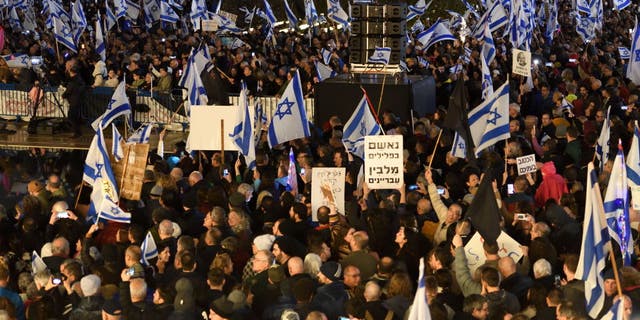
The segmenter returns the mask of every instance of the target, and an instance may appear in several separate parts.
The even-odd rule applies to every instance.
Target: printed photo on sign
[[[531,76],[531,52],[515,49],[513,49],[513,53],[512,72],[519,75],[526,76]]]
[[[467,264],[470,270],[471,274],[473,274],[477,268],[484,264],[486,260],[484,253],[483,246],[484,241],[479,233],[477,231],[464,248],[465,253],[467,260]],[[503,231],[502,231],[497,240],[499,249],[498,254],[500,258],[509,256],[517,263],[522,258],[523,254],[520,244]]]
[[[538,171],[537,170],[536,160],[534,154],[529,155],[516,158],[517,164],[518,175],[523,175],[529,173]]]
[[[324,205],[330,208],[334,207],[337,212],[344,214],[345,210],[345,180],[346,168],[332,168],[314,167],[312,171],[312,184],[311,195],[312,217],[313,221],[317,221],[317,210]]]
[[[383,136],[365,136],[365,149],[364,154],[365,158],[364,165],[365,182],[367,183],[370,189],[397,189],[404,183],[403,178],[403,136],[399,135],[387,135]]]

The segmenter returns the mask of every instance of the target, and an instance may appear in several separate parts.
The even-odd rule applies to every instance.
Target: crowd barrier
[[[135,97],[136,104],[142,108],[135,107],[134,120],[142,123],[151,122],[167,125],[174,125],[186,127],[189,119],[184,115],[184,108],[180,107],[183,97],[165,93],[142,91],[128,93],[130,101]],[[29,122],[33,116],[33,103],[30,99],[28,91],[20,90],[13,84],[0,84],[0,117],[7,119],[17,119]],[[39,104],[36,113],[36,118],[62,118],[67,114],[68,104],[62,97],[64,88],[46,87],[44,97]],[[89,90],[83,98],[84,104],[82,111],[82,116],[87,122],[91,122],[97,118],[103,113],[111,98],[114,88],[106,87],[96,87]],[[277,97],[258,97],[262,105],[264,111],[268,116],[273,115],[277,107]],[[304,100],[308,119],[312,120],[314,113],[314,99],[310,98]],[[238,105],[239,99],[237,95],[229,95],[230,105]],[[177,109],[178,113],[173,116]]]

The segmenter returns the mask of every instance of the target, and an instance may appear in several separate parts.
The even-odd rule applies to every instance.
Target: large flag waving
[[[208,102],[208,97],[200,76],[200,73],[195,73],[199,69],[195,60],[196,59],[189,59],[189,66],[187,67],[189,76],[186,83],[188,95],[188,99],[190,106],[202,105],[206,105]]]
[[[125,86],[125,82],[123,80],[118,86],[114,92],[105,112],[97,119],[92,123],[92,127],[96,130],[100,127],[107,127],[113,120],[119,116],[123,115],[130,116],[131,114],[131,106],[128,98],[126,94]]]
[[[348,14],[344,10],[341,6],[339,0],[327,0],[327,17],[335,22],[343,25],[344,29],[347,29],[350,19]]]
[[[419,272],[418,287],[416,292],[414,298],[408,318],[408,320],[431,320],[430,309],[427,300],[426,292],[425,267],[424,258],[420,259]]]
[[[90,196],[91,201],[87,218],[88,221],[97,221],[97,216],[103,209],[103,201],[109,201],[114,202],[119,200],[117,186],[107,151],[101,125],[95,135],[90,146],[85,162],[83,180],[91,185],[93,189]]]
[[[629,204],[626,165],[624,161],[624,156],[621,143],[619,141],[618,150],[611,172],[605,196],[604,205],[605,215],[610,237],[619,244],[625,265],[630,265],[633,252],[633,240],[631,236],[629,216]]]
[[[151,132],[153,127],[153,123],[146,123],[142,125],[127,139],[127,143],[136,143],[140,144],[149,143]]]
[[[640,130],[637,121],[635,121],[634,129],[634,133],[630,149],[626,160],[628,184],[632,187],[640,186]],[[640,199],[633,199],[633,201],[640,201]]]
[[[449,29],[442,21],[438,20],[428,29],[422,32],[417,35],[417,40],[422,43],[423,47],[423,51],[427,51],[429,47],[438,42],[448,40],[455,40],[457,39],[452,33]]]
[[[123,210],[114,202],[108,196],[102,199],[92,199],[92,205],[95,204],[95,201],[101,201],[97,215],[96,221],[100,220],[100,219],[129,224],[131,223],[131,213],[126,212]]]
[[[366,135],[378,135],[382,131],[375,118],[368,103],[366,93],[363,93],[363,95],[355,110],[347,122],[344,127],[342,140],[348,152],[364,160],[364,140]]]
[[[469,113],[469,125],[473,141],[476,147],[475,152],[477,157],[483,149],[494,145],[501,140],[510,138],[509,127],[509,117],[508,113],[509,103],[509,86],[507,81],[492,95]]]
[[[238,147],[240,152],[244,155],[248,168],[253,168],[255,165],[255,137],[254,139],[255,117],[251,113],[251,112],[246,85],[243,81],[239,99],[239,116],[238,118],[240,122],[234,127],[233,132],[230,136],[233,138],[234,144]]]
[[[95,27],[95,38],[96,36],[95,49],[96,53],[100,56],[101,59],[104,63],[106,60],[106,47],[104,39],[104,37],[102,29],[102,20],[100,19],[100,15],[98,14]]]
[[[368,58],[368,63],[374,63],[387,65],[390,61],[391,52],[391,48],[387,47],[376,47],[374,52],[372,56]]]
[[[289,27],[294,29],[297,28],[298,22],[298,20],[294,13],[291,9],[287,1],[288,0],[283,0],[285,5],[285,11],[287,18],[289,22]]]
[[[583,230],[582,243],[579,260],[575,276],[576,279],[584,280],[585,284],[585,296],[588,314],[595,319],[603,307],[605,298],[603,274],[610,249],[609,235],[606,228],[606,223],[604,217],[604,209],[599,187],[597,182],[598,178],[592,162],[590,162],[588,166],[585,214],[583,225]]]
[[[278,102],[275,113],[271,119],[271,123],[268,130],[268,140],[270,147],[289,141],[310,136],[310,132],[305,107],[299,73],[297,69],[293,78],[292,78]]]
[[[631,56],[628,63],[627,71],[626,75],[631,81],[637,85],[640,85],[640,29],[638,26],[638,21],[636,16],[635,26],[633,32],[633,39],[631,49]]]
[[[161,4],[160,5],[161,10],[160,13],[160,20],[163,21],[170,23],[175,23],[179,20],[179,16],[168,1],[166,0],[160,0]]]
[[[73,37],[73,34],[71,28],[59,18],[55,16],[52,16],[52,20],[54,27],[54,32],[55,38],[57,42],[62,44],[70,50],[77,54],[77,47]]]

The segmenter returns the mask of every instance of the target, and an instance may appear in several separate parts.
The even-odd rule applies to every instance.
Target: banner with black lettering
[[[403,184],[403,136],[399,135],[380,135],[376,136],[366,136],[364,154],[365,158],[364,162],[364,166],[365,181],[370,189],[399,189]]]
[[[535,155],[531,154],[532,155],[528,155],[516,158],[517,164],[518,175],[522,175],[533,172],[536,172],[537,170]]]

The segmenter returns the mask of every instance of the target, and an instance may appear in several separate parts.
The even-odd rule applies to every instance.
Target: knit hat
[[[109,299],[104,302],[102,309],[104,312],[110,315],[118,315],[122,314],[122,308],[119,303],[117,299]]]
[[[326,277],[332,281],[339,281],[342,274],[342,269],[340,265],[336,262],[332,261],[328,261],[323,264],[320,268],[320,272]]]
[[[80,284],[82,292],[85,297],[93,296],[97,294],[99,289],[100,289],[101,284],[101,280],[98,276],[93,274],[88,274],[90,275],[85,276],[81,279]]]
[[[28,183],[28,187],[27,188],[29,193],[35,193],[39,192],[44,188],[44,184],[41,182],[37,180],[32,180]]]
[[[229,204],[233,207],[240,207],[244,206],[246,198],[240,193],[238,192],[233,192],[229,197]]]
[[[210,310],[211,310],[216,314],[222,317],[223,318],[229,318],[234,315],[233,314],[233,303],[228,300],[224,297],[222,297],[215,300],[210,304]]]
[[[259,251],[260,250],[271,250],[272,247],[276,237],[270,234],[265,234],[263,235],[257,236],[253,241],[253,243]]]
[[[176,292],[176,296],[174,300],[174,309],[177,311],[190,311],[194,310],[195,306],[192,282],[186,278],[180,278],[175,285]]]

